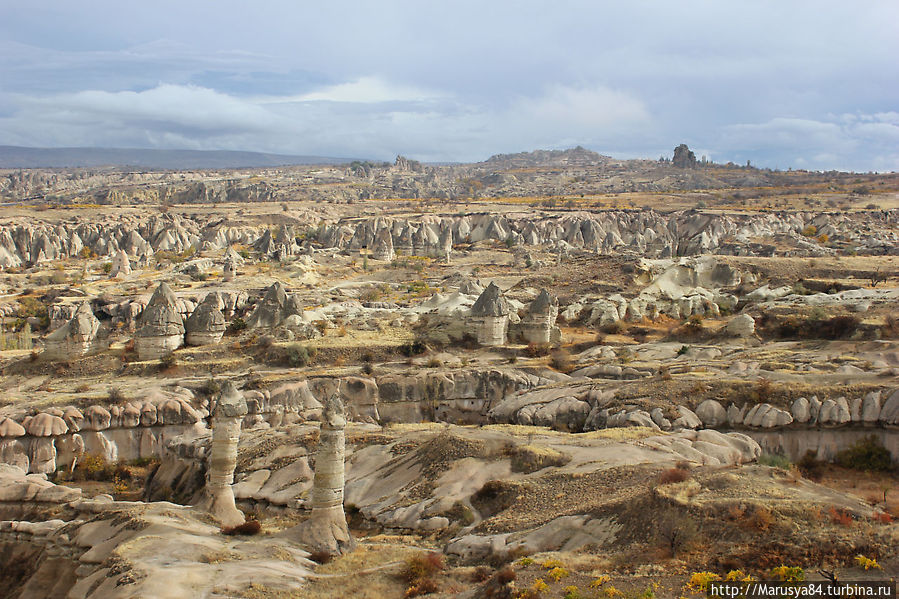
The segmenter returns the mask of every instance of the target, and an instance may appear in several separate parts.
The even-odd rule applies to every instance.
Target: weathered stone
[[[671,424],[670,420],[666,418],[663,411],[659,408],[653,408],[650,412],[650,418],[660,429],[664,430],[668,430],[671,428]]]
[[[521,333],[524,341],[531,343],[548,343],[559,341],[560,333],[555,324],[558,314],[558,300],[543,288],[534,301],[529,305],[527,313],[520,323]]]
[[[113,258],[110,271],[109,276],[113,278],[128,275],[132,273],[130,262],[127,254],[123,249],[119,249],[115,254]]]
[[[886,424],[895,425],[899,424],[899,390],[895,390],[890,396],[883,405],[879,417],[880,421]]]
[[[182,316],[178,309],[176,297],[169,286],[163,282],[154,292],[139,319],[139,328],[135,337],[135,346],[139,359],[144,360],[157,359],[170,354],[184,343],[184,326]]]
[[[745,410],[745,405],[743,408],[739,408],[733,403],[728,406],[727,413],[728,425],[735,426],[743,424],[744,420]]]
[[[225,317],[220,309],[221,300],[216,293],[209,293],[188,318],[185,323],[185,341],[187,345],[196,346],[219,343],[226,329]]]
[[[100,322],[94,315],[88,302],[84,302],[79,306],[71,320],[47,336],[45,340],[44,357],[53,360],[69,360],[86,354],[99,349],[97,342],[97,336],[100,326]]]
[[[755,334],[755,321],[749,314],[740,314],[731,319],[727,324],[725,330],[729,335],[739,337],[748,337]]]
[[[864,424],[869,425],[875,424],[880,417],[881,411],[880,397],[881,395],[880,391],[870,392],[864,396],[861,411],[861,420]]]
[[[495,283],[491,282],[474,304],[471,311],[471,316],[477,327],[478,344],[493,346],[504,345],[507,340],[507,334],[509,319],[509,306],[500,289]]]
[[[849,409],[850,417],[852,422],[861,422],[861,410],[862,398],[856,397],[849,401]]]
[[[707,428],[715,428],[727,422],[727,412],[718,401],[711,399],[707,399],[698,405],[695,411],[696,415]]]
[[[20,437],[26,434],[26,429],[13,419],[7,417],[0,420],[0,437],[11,438],[16,437]]]
[[[791,413],[794,420],[795,421],[803,424],[808,423],[811,418],[809,399],[801,397],[793,401],[791,408]]]
[[[702,427],[702,422],[695,413],[684,406],[678,406],[679,417],[672,423],[672,427],[676,429],[678,428],[695,429]]]
[[[206,489],[206,502],[209,513],[224,527],[233,527],[245,522],[244,514],[236,507],[232,486],[237,458],[237,451],[242,419],[247,413],[247,406],[243,397],[230,381],[226,381],[215,404],[212,417],[212,444]]]
[[[111,415],[109,411],[103,407],[98,405],[92,405],[85,410],[84,415],[84,428],[88,430],[100,431],[109,428],[111,423]]]
[[[270,286],[247,320],[248,328],[268,328],[278,326],[290,315],[302,313],[302,307],[297,304],[296,299],[288,295],[283,285],[277,281]]]
[[[372,258],[376,260],[387,261],[391,261],[395,258],[395,254],[392,236],[389,228],[383,228],[376,235],[372,249]]]
[[[36,415],[28,421],[26,428],[27,433],[34,437],[45,437],[62,435],[68,432],[68,427],[62,418],[48,413],[43,412]]]
[[[310,494],[312,509],[311,518],[297,526],[282,533],[308,547],[311,552],[323,552],[333,556],[351,551],[355,546],[355,542],[347,527],[343,504],[345,477],[345,438],[344,431],[346,424],[344,408],[339,396],[336,393],[325,399],[320,429],[319,444],[316,454],[313,487]]]
[[[822,408],[822,403],[817,397],[813,395],[809,400],[809,409],[810,415],[809,424],[813,424],[819,421],[821,406]]]
[[[232,282],[236,274],[237,267],[235,262],[227,258],[223,266],[223,282]]]

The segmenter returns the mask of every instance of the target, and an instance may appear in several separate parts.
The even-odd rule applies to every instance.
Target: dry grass
[[[403,537],[381,537],[385,542],[362,542],[353,553],[335,558],[328,563],[317,567],[308,584],[301,589],[287,594],[279,595],[258,594],[247,597],[260,598],[271,597],[297,599],[318,599],[322,597],[352,597],[362,599],[383,599],[389,597],[402,597],[408,585],[399,575],[405,561],[421,552],[421,548],[407,545],[410,539]]]

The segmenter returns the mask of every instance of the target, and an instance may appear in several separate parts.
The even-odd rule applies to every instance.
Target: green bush
[[[874,435],[868,435],[846,449],[838,453],[835,460],[838,465],[847,468],[864,471],[891,471],[894,467],[890,453]]]
[[[817,452],[810,450],[795,464],[803,476],[811,480],[816,481],[821,479],[824,473],[823,467],[823,463],[817,459]]]
[[[310,364],[316,353],[314,349],[310,349],[300,344],[291,344],[286,349],[285,356],[288,366],[293,367],[304,367]]]
[[[793,464],[786,456],[779,454],[762,453],[757,460],[760,465],[769,466],[788,470],[792,468]]]
[[[247,328],[247,324],[243,318],[237,317],[229,323],[226,329],[226,334],[232,335],[244,330]]]
[[[178,365],[178,359],[172,352],[160,358],[159,362],[159,366],[161,370],[170,370],[174,368]]]

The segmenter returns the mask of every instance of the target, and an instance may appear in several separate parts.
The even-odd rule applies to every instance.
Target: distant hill
[[[494,155],[487,159],[486,164],[503,166],[507,168],[543,166],[584,166],[604,164],[612,158],[578,146],[579,147],[563,150],[539,150],[509,154],[500,154]]]
[[[178,170],[269,167],[293,165],[326,164],[340,164],[350,162],[354,159],[331,157],[295,155],[286,155],[239,151],[212,151],[100,148],[38,148],[11,146],[0,146],[0,168],[56,168],[117,166],[122,167],[138,167],[146,169],[169,169]]]

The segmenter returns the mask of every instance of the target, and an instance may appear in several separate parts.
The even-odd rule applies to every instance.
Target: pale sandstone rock
[[[471,317],[477,328],[478,343],[482,345],[495,346],[506,344],[509,319],[509,306],[500,289],[495,283],[491,283],[477,299],[471,310]]]
[[[727,413],[723,406],[718,401],[711,399],[707,399],[698,405],[695,411],[696,415],[702,422],[704,426],[711,428],[715,428],[727,422]]]
[[[749,314],[740,314],[729,321],[726,326],[726,331],[729,335],[739,337],[748,337],[755,334],[755,321]]]
[[[224,527],[233,527],[245,522],[244,514],[236,508],[234,494],[232,488],[237,457],[237,449],[242,419],[247,413],[246,401],[229,380],[223,384],[221,393],[213,410],[212,425],[212,444],[206,489],[206,502],[209,513]]]
[[[222,302],[216,293],[209,293],[191,314],[185,322],[185,341],[187,345],[198,346],[219,343],[226,329],[225,317],[220,308]]]
[[[355,542],[347,527],[343,504],[345,477],[345,466],[344,462],[345,442],[344,432],[346,421],[343,404],[338,394],[333,394],[325,402],[323,410],[319,441],[316,457],[314,480],[311,492],[312,513],[309,519],[298,526],[287,530],[283,534],[298,541],[314,552],[325,552],[331,555],[337,555],[351,551],[355,546]]]
[[[66,360],[78,357],[99,349],[97,336],[100,326],[100,322],[94,315],[88,302],[84,302],[79,306],[71,320],[47,336],[45,341],[44,356],[52,360]]]
[[[135,336],[135,346],[139,359],[144,360],[157,359],[170,354],[184,343],[184,326],[182,316],[178,309],[175,295],[166,283],[161,283],[154,293],[141,315],[139,321],[139,328]]]

